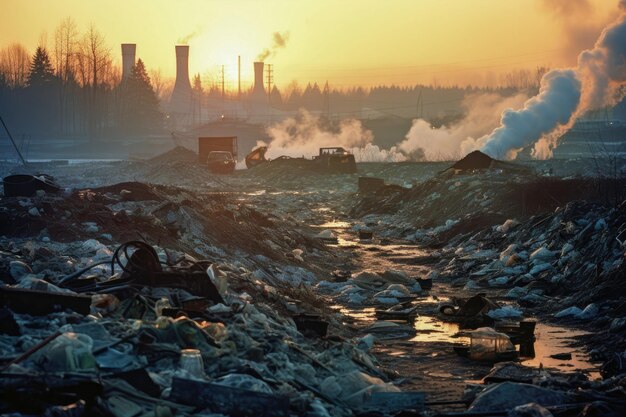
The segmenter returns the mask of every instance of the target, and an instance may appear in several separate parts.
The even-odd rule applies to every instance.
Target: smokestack
[[[189,56],[189,45],[175,45],[176,55],[176,60],[177,64],[176,71],[176,78],[174,90],[179,89],[187,90],[191,90],[191,86],[189,76],[188,66]]]
[[[176,77],[175,84],[170,101],[170,108],[173,113],[187,113],[191,111],[191,103],[192,91],[189,76],[188,64],[189,58],[189,45],[175,45],[176,57]]]
[[[136,48],[136,44],[130,44],[121,44],[122,58],[122,69],[123,67],[122,79],[125,80],[129,78],[131,74],[132,68],[135,64]]]
[[[254,69],[255,79],[253,91],[253,95],[257,96],[258,95],[265,95],[264,84],[263,80],[264,72],[264,62],[254,62]]]

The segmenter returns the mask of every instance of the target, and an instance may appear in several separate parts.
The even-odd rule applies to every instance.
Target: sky
[[[137,43],[137,55],[151,69],[160,68],[165,78],[175,75],[174,45],[186,41],[190,47],[190,73],[216,76],[221,66],[225,66],[226,83],[236,89],[237,55],[241,55],[243,87],[252,84],[252,63],[265,48],[272,50],[274,33],[280,33],[287,39],[284,47],[277,48],[264,62],[274,64],[274,81],[281,87],[295,80],[302,86],[309,81],[328,82],[332,87],[371,86],[384,84],[413,85],[418,83],[443,85],[485,83],[512,69],[533,68],[538,66],[565,67],[574,65],[579,51],[592,46],[603,26],[615,17],[618,1],[607,0],[263,0],[0,0],[2,19],[0,26],[0,48],[19,41],[32,52],[42,41],[52,48],[55,29],[64,17],[72,17],[82,33],[92,23],[105,37],[114,58],[121,64],[120,43]]]

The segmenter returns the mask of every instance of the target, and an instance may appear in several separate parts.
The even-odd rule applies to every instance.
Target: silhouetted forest
[[[139,58],[129,78],[122,81],[120,68],[114,64],[118,46],[109,45],[102,34],[92,25],[84,33],[80,33],[74,21],[68,17],[57,26],[50,47],[42,46],[31,52],[17,42],[0,49],[0,114],[17,134],[46,135],[68,137],[76,136],[96,138],[110,135],[160,133],[167,131],[162,103],[167,101],[172,82],[162,80],[160,71],[147,69],[146,64]],[[337,89],[327,84],[309,83],[304,88],[294,81],[281,90],[274,85],[267,99],[271,107],[281,110],[296,110],[304,108],[325,114],[330,118],[359,118],[368,119],[390,117],[414,118],[423,117],[438,125],[460,117],[462,99],[469,94],[481,92],[496,92],[507,95],[523,89],[531,94],[537,91],[540,76],[548,69],[539,67],[535,71],[521,70],[503,75],[501,87],[490,89],[468,86],[441,87],[418,85],[410,87],[388,86],[365,88]],[[199,74],[192,79],[194,108],[191,120],[193,125],[207,119],[202,114],[212,101],[236,99],[236,93],[222,90],[219,85],[205,81],[205,88]]]

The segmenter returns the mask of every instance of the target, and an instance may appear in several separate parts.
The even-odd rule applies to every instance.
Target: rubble
[[[3,197],[0,201],[0,318],[0,413],[51,414],[64,407],[77,415],[340,415],[418,413],[430,408],[459,410],[463,405],[457,387],[487,375],[468,413],[494,410],[505,415],[619,412],[623,408],[626,325],[623,304],[624,248],[619,239],[626,221],[623,204],[611,204],[600,198],[611,182],[561,192],[554,201],[546,195],[534,199],[537,188],[560,189],[588,183],[579,179],[545,179],[522,169],[504,170],[500,165],[441,174],[442,164],[386,164],[358,167],[363,176],[384,179],[383,186],[359,191],[356,175],[303,175],[298,178],[280,164],[263,164],[225,179],[213,177],[188,150],[178,149],[151,160],[83,167],[83,178],[71,166],[53,172],[59,183],[74,188],[64,193],[38,193],[29,197]],[[534,339],[534,324],[543,320],[595,330],[584,343],[593,348],[593,360],[603,362],[603,380],[592,381],[581,373],[560,374],[551,369],[490,365],[454,354],[452,342],[421,343],[427,333],[444,334],[442,327],[428,328],[428,320],[455,328],[489,326],[490,341],[499,340],[507,352],[522,339]],[[576,363],[575,351],[551,352],[555,360]],[[381,351],[398,351],[386,358]]]

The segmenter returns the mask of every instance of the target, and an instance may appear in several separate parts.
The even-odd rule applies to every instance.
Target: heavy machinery
[[[245,159],[247,168],[251,168],[263,163],[284,164],[290,164],[296,169],[313,171],[321,173],[327,173],[331,174],[338,173],[356,173],[357,169],[354,155],[341,147],[327,147],[319,149],[319,154],[310,159],[298,158],[292,158],[288,156],[281,156],[271,161],[265,158],[267,147],[263,146],[255,149],[248,154]]]
[[[313,157],[313,161],[315,165],[315,170],[320,172],[335,173],[356,173],[357,169],[354,155],[341,147],[328,147],[319,149],[319,155]]]

